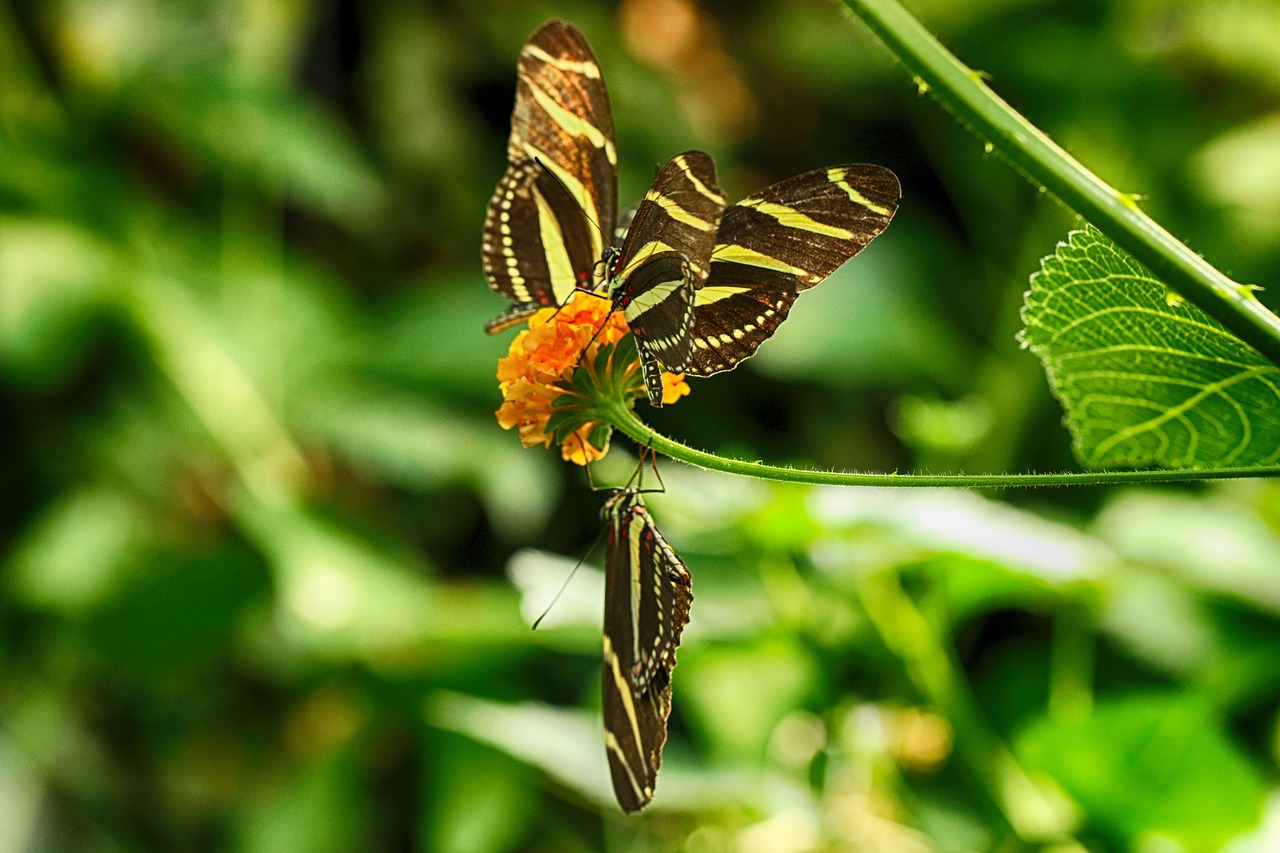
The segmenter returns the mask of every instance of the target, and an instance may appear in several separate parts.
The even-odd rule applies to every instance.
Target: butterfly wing
[[[562,304],[577,286],[593,286],[592,271],[604,251],[606,234],[612,235],[616,213],[616,152],[612,111],[597,60],[581,31],[565,21],[551,21],[532,34],[523,47],[517,69],[517,89],[508,148],[508,167],[489,204],[483,232],[482,255],[484,271],[490,287],[514,303],[506,313],[485,326],[490,333],[506,328],[539,307]]]
[[[638,811],[652,800],[667,734],[667,721],[671,707],[671,675],[682,630],[687,623],[692,599],[690,574],[658,531],[637,489],[622,489],[607,502],[604,513],[608,523],[603,654],[603,709],[606,750],[615,794],[624,812]]]
[[[655,406],[662,406],[661,371],[683,372],[692,353],[691,331],[695,290],[707,279],[726,200],[716,183],[715,165],[709,155],[694,150],[676,156],[662,167],[638,208],[611,273],[610,286],[615,310],[621,310],[636,340],[650,402]]]
[[[725,213],[711,260],[710,274],[695,294],[691,357],[685,369],[689,375],[705,376],[731,369],[754,353],[785,319],[798,293],[820,283],[888,227],[901,195],[899,181],[889,169],[872,165],[845,165],[816,170],[776,183],[730,207]]]

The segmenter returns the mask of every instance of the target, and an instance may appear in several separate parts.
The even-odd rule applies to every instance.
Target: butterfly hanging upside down
[[[642,497],[649,491],[631,483],[614,491],[601,511],[607,525],[602,691],[606,750],[615,796],[625,812],[636,812],[648,804],[654,795],[672,701],[672,671],[676,664],[676,651],[692,605],[691,579],[688,570],[657,529]],[[645,463],[643,450],[634,480],[638,478]]]
[[[609,243],[617,222],[617,170],[613,118],[599,63],[581,32],[569,22],[555,20],[530,35],[521,52],[506,171],[490,203],[484,228],[482,260],[490,287],[513,302],[506,312],[485,326],[491,334],[508,327],[541,307],[562,305],[577,288],[605,294],[624,316],[635,337],[651,404],[662,405],[661,370],[703,377],[734,368],[772,335],[801,291],[819,284],[888,226],[902,192],[893,172],[876,165],[842,165],[808,172],[772,185],[728,208],[709,155],[694,150],[680,154],[664,165],[640,205],[619,249]]]

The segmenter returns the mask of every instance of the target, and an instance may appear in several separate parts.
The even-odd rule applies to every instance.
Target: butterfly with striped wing
[[[482,255],[487,282],[513,304],[485,327],[491,333],[510,327],[542,307],[562,305],[577,288],[610,297],[614,310],[622,311],[636,339],[649,403],[662,406],[662,370],[704,377],[729,369],[751,356],[784,320],[799,293],[818,284],[876,237],[890,222],[901,194],[897,178],[885,167],[848,164],[817,170],[775,184],[727,209],[710,156],[695,150],[678,155],[662,167],[640,206],[619,249],[610,243],[617,217],[617,168],[612,111],[598,62],[581,31],[566,21],[547,22],[527,40],[520,55],[507,169],[490,202],[484,228]]]
[[[695,293],[691,357],[684,370],[691,376],[709,376],[732,368],[752,354],[782,323],[800,293],[818,284],[860,251],[889,225],[902,192],[894,172],[881,166],[853,164],[815,170],[778,182],[726,209],[711,257],[710,274]]]
[[[692,352],[691,329],[694,292],[706,279],[726,199],[716,185],[714,163],[701,151],[677,155],[658,172],[619,249],[605,244],[616,225],[616,152],[611,108],[596,58],[581,32],[565,21],[550,21],[533,34],[524,45],[518,66],[516,98],[508,147],[508,167],[489,205],[484,228],[482,259],[490,287],[513,302],[510,308],[485,326],[491,334],[509,327],[542,307],[561,305],[575,290],[584,289],[610,297],[614,310],[622,311],[637,342],[647,394],[653,406],[662,406],[662,371],[682,372]]]
[[[683,629],[688,621],[692,598],[690,573],[656,528],[642,497],[648,491],[630,483],[614,491],[601,512],[607,524],[602,688],[605,746],[615,795],[624,812],[637,812],[652,800],[665,741],[672,696],[671,678]],[[643,451],[637,476],[645,464]]]

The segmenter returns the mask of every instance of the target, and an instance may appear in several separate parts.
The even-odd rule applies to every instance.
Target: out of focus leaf
[[[65,374],[79,357],[91,331],[90,322],[109,300],[109,278],[115,271],[116,258],[109,245],[91,233],[63,222],[0,217],[0,366],[38,382],[48,382]]]
[[[543,527],[557,496],[558,480],[549,475],[550,457],[523,449],[515,435],[496,429],[487,416],[479,421],[421,399],[370,387],[331,382],[327,388],[310,393],[301,401],[296,416],[303,428],[365,471],[386,480],[422,490],[451,480],[467,483],[484,498],[487,511],[503,532],[511,536],[530,535]]]
[[[133,93],[150,117],[162,123],[175,136],[199,151],[203,159],[218,160],[241,172],[272,194],[286,194],[312,209],[351,224],[368,221],[372,208],[381,202],[381,186],[347,132],[324,110],[302,96],[247,84],[227,75],[194,73],[162,80],[149,78]]]
[[[411,298],[397,305],[375,345],[363,355],[365,362],[372,369],[436,388],[446,389],[490,402],[495,410],[502,399],[497,391],[496,368],[498,358],[506,354],[516,329],[490,336],[482,333],[483,324],[502,310],[503,301],[487,289],[478,262],[474,268],[451,271],[420,282]]]
[[[529,770],[505,754],[475,741],[439,731],[429,742],[429,752],[423,757],[429,784],[424,799],[424,834],[419,848],[426,853],[496,853],[516,849],[536,810],[536,792]]]
[[[1102,701],[1086,719],[1058,721],[1046,718],[1032,725],[1016,742],[1017,753],[1029,766],[1050,774],[1083,808],[1092,821],[1126,847],[1139,847],[1144,841],[1166,835],[1193,850],[1214,849],[1229,838],[1254,826],[1260,817],[1265,788],[1257,773],[1226,736],[1216,716],[1195,697],[1154,694]]]
[[[954,366],[964,362],[963,345],[911,290],[900,286],[905,264],[895,264],[889,249],[877,243],[830,276],[822,285],[801,295],[786,321],[749,363],[767,376],[788,381],[807,380],[844,388],[870,383],[925,376],[945,384],[953,379]]]
[[[8,563],[8,584],[11,594],[31,605],[72,615],[83,612],[107,595],[135,569],[125,561],[143,552],[154,532],[143,508],[123,492],[106,486],[88,486],[65,495],[28,528],[21,543],[11,552]]]
[[[1095,530],[1124,556],[1169,570],[1193,588],[1234,597],[1274,614],[1280,614],[1280,576],[1275,557],[1280,554],[1280,535],[1241,504],[1221,495],[1194,496],[1151,490],[1128,490],[1111,498],[1095,520]]]
[[[429,724],[468,736],[500,750],[541,771],[583,799],[605,809],[616,808],[603,741],[603,725],[598,712],[582,712],[533,703],[503,704],[465,695],[439,691],[424,703],[424,717]],[[646,811],[699,809],[749,801],[756,786],[736,772],[689,767],[681,761],[677,744],[667,742],[656,797]],[[687,689],[677,685],[676,692]]]
[[[536,643],[526,625],[519,617],[515,597],[508,588],[482,585],[443,585],[431,579],[421,559],[407,552],[392,554],[327,519],[293,508],[267,507],[245,498],[240,508],[241,519],[272,563],[278,595],[279,626],[286,636],[309,654],[336,660],[361,660],[390,667],[405,667],[451,660],[454,644],[479,649],[517,648]]]
[[[925,561],[920,569],[934,579],[945,595],[947,616],[956,624],[978,615],[1001,609],[1014,607],[1040,610],[1053,603],[1067,600],[1067,595],[1042,579],[989,561],[960,554],[939,554]],[[1087,599],[1084,590],[1088,588],[1082,582],[1079,589],[1073,590],[1078,598]]]
[[[0,824],[7,829],[0,835],[0,853],[22,853],[32,848],[40,816],[42,787],[38,771],[20,750],[6,738],[0,736]]]
[[[1280,71],[1275,62],[1276,45],[1280,39],[1280,21],[1270,0],[1234,0],[1227,4],[1191,4],[1186,6],[1140,5],[1126,8],[1126,29],[1121,31],[1123,39],[1141,35],[1152,38],[1151,10],[1165,9],[1177,10],[1180,24],[1168,31],[1160,46],[1173,57],[1185,57],[1185,61],[1204,63],[1235,75],[1241,80],[1256,79],[1273,88],[1280,84]]]
[[[358,848],[362,830],[362,813],[365,800],[350,756],[340,753],[321,756],[309,763],[298,766],[276,784],[250,800],[251,806],[241,825],[237,848],[248,853],[339,853]]]
[[[885,527],[916,545],[939,551],[952,551],[972,557],[989,560],[1014,571],[1026,573],[1056,584],[1096,577],[1101,568],[1114,560],[1114,553],[1100,541],[1071,528],[972,493],[949,490],[883,489],[819,489],[813,491],[811,503],[813,517],[833,533],[869,524]]]
[[[520,613],[530,625],[546,612],[538,630],[544,631],[562,626],[585,626],[590,628],[593,649],[599,646],[599,633],[603,618],[604,574],[601,570],[569,559],[526,548],[514,554],[508,564],[507,571],[512,582],[521,593]]]
[[[104,655],[127,668],[152,675],[184,664],[225,644],[244,606],[269,590],[268,577],[256,555],[239,548],[223,548],[200,554],[154,554],[128,581],[114,590],[112,596],[91,613],[86,629],[86,643],[94,654]]]
[[[758,760],[776,726],[789,712],[817,690],[821,677],[816,661],[799,646],[780,639],[766,639],[751,647],[738,649],[731,653],[711,647],[685,648],[671,680],[690,718],[715,757],[748,762]]]
[[[502,704],[459,694],[439,692],[427,700],[423,710],[428,724],[463,734],[502,750],[520,760],[540,769],[587,800],[602,804],[613,801],[602,737],[602,724],[597,714],[557,708],[536,703]]]
[[[1280,394],[1280,370],[1190,303],[1171,304],[1170,292],[1146,269],[1094,228],[1073,232],[1052,256],[1045,257],[1026,297],[1023,340],[1041,359],[1056,396],[1065,407],[1078,458],[1091,467],[1134,466],[1191,467],[1265,465],[1280,459],[1280,419],[1273,417]]]
[[[1274,114],[1253,124],[1234,128],[1208,145],[1201,153],[1198,164],[1203,181],[1197,185],[1216,201],[1271,220],[1280,215],[1280,159],[1274,155],[1280,146],[1280,117]]]
[[[1235,838],[1222,848],[1222,853],[1267,853],[1280,848],[1280,794],[1273,790],[1268,796],[1264,816],[1258,828]]]
[[[1213,660],[1215,641],[1210,622],[1200,601],[1163,574],[1130,571],[1107,580],[1101,625],[1136,658],[1167,672],[1187,674]]]
[[[898,401],[892,424],[895,432],[902,440],[919,452],[956,454],[968,451],[988,436],[994,425],[995,413],[987,400],[977,397],[967,397],[953,402],[916,396],[905,396]]]

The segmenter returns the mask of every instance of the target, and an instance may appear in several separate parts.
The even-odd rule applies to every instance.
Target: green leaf
[[[498,853],[516,848],[538,812],[534,775],[528,768],[499,750],[446,731],[428,730],[422,763],[427,789],[422,799],[423,835],[419,849],[447,853]]]
[[[138,571],[138,554],[155,535],[154,524],[142,503],[126,492],[108,485],[93,483],[66,492],[45,506],[40,516],[27,526],[4,564],[5,595],[28,606],[69,616],[81,614],[107,598],[127,578]]]
[[[1194,306],[1177,300],[1151,273],[1092,227],[1072,233],[1032,278],[1023,313],[1026,326],[1021,339],[1041,359],[1054,392],[1065,408],[1078,460],[1091,467],[1154,466],[1178,468],[1274,464],[1280,457],[1280,420],[1274,416],[1280,399],[1280,370]]]
[[[135,575],[122,584],[87,617],[83,628],[85,647],[135,675],[166,682],[177,668],[215,655],[223,648],[250,604],[270,591],[269,579],[257,555],[244,548],[231,545],[209,549],[187,548],[193,552],[161,551],[145,556]]]
[[[789,638],[767,637],[753,647],[743,646],[732,651],[694,646],[682,651],[682,663],[672,676],[681,699],[678,707],[686,714],[691,727],[699,731],[712,756],[732,760],[753,759],[765,753],[768,741],[779,722],[815,692],[823,677],[809,651]]]
[[[1266,790],[1254,769],[1224,734],[1220,723],[1200,699],[1171,695],[1140,695],[1101,703],[1088,718],[1079,721],[1042,719],[1029,728],[1017,741],[1018,756],[1031,768],[1049,772],[1102,828],[1135,845],[1158,834],[1175,838],[1187,849],[1217,849],[1225,840],[1257,824]]]
[[[75,369],[96,333],[95,327],[110,301],[111,278],[118,260],[110,245],[92,233],[71,224],[50,219],[5,216],[0,219],[0,304],[4,305],[0,329],[0,363],[5,373],[36,384],[56,384]]]
[[[367,221],[383,199],[383,188],[343,122],[315,101],[273,87],[250,83],[210,70],[194,70],[186,74],[148,77],[127,90],[127,95],[153,121],[195,151],[204,162],[224,164],[232,174],[241,174],[273,194],[284,192],[305,207],[357,226]]]
[[[553,404],[553,408],[546,427],[546,433],[551,436],[553,446],[560,446],[568,439],[570,435],[594,417],[594,412],[583,408],[578,400],[574,398],[561,396],[558,405]]]
[[[603,803],[611,802],[606,759],[601,742],[599,714],[529,702],[511,704],[440,690],[425,699],[423,710],[426,721],[434,727],[466,735],[536,768],[588,800]]]
[[[355,839],[370,834],[365,822],[370,805],[358,774],[355,757],[349,751],[337,751],[312,758],[287,769],[274,783],[248,799],[246,813],[239,819],[236,842],[230,847],[245,853],[337,853],[358,848]]]

